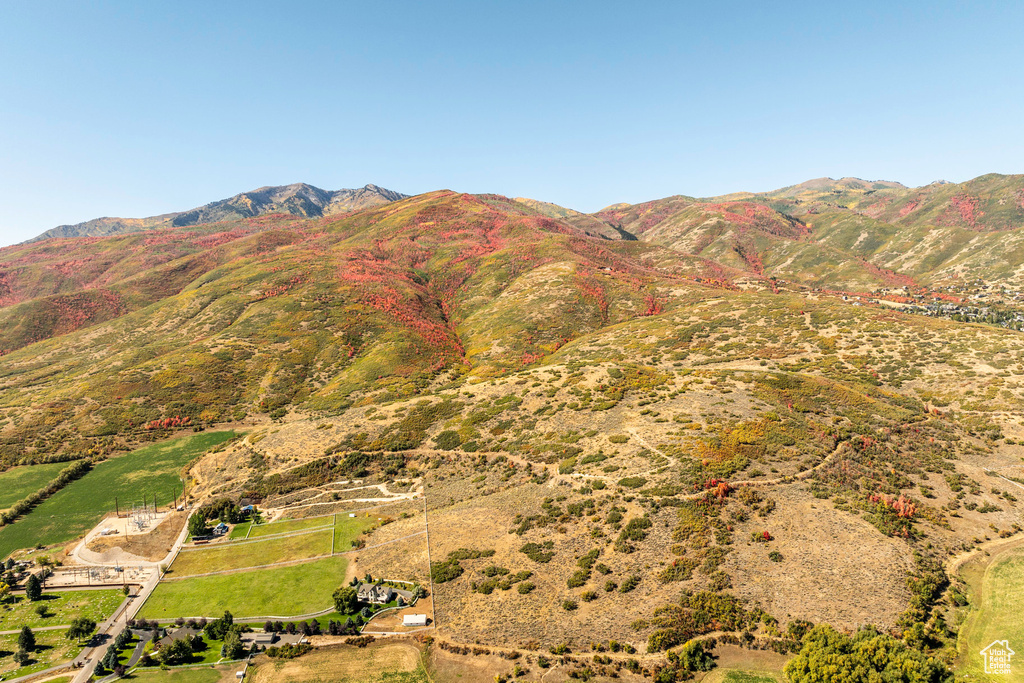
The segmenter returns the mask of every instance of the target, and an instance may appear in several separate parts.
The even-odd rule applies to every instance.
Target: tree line
[[[0,526],[10,524],[19,517],[27,513],[40,503],[60,490],[70,483],[80,478],[92,469],[92,463],[88,460],[78,460],[68,467],[61,470],[56,478],[52,480],[40,489],[14,504],[11,508],[0,514]]]

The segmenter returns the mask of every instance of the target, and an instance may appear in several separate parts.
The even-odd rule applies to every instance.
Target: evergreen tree
[[[36,645],[36,640],[34,634],[30,628],[27,625],[22,627],[21,631],[18,638],[18,643],[19,649],[28,652],[34,652]]]
[[[42,597],[42,583],[36,574],[32,574],[27,580],[25,586],[26,595],[29,600],[34,602],[40,600]]]

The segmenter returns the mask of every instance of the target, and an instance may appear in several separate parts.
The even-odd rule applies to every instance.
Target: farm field
[[[333,519],[330,517],[315,517],[305,519],[285,520],[269,523],[259,524],[253,525],[248,537],[250,539],[263,536],[267,536],[306,530],[323,527],[329,527],[333,525]]]
[[[348,561],[343,557],[328,557],[298,565],[162,582],[153,593],[140,612],[140,618],[165,620],[180,617],[219,617],[228,609],[236,618],[259,617],[280,617],[287,618],[316,612],[332,607],[332,592],[344,582]]]
[[[10,470],[0,473],[0,509],[10,508],[15,503],[41,488],[56,477],[61,470],[73,464],[72,462],[60,462],[16,467]]]
[[[183,550],[171,565],[169,575],[174,578],[219,571],[248,568],[289,561],[329,555],[331,551],[331,529],[317,531],[259,541],[241,541],[209,547]]]
[[[172,488],[177,485],[180,491],[179,470],[211,447],[221,444],[235,436],[235,431],[222,431],[196,434],[150,445],[100,463],[90,472],[44,501],[23,518],[0,529],[0,557],[5,557],[17,549],[66,542],[79,537],[115,508],[115,496],[123,509],[133,504],[142,502],[142,496],[156,495],[162,504],[169,503]]]
[[[123,679],[140,683],[216,683],[223,680],[235,680],[234,673],[234,667],[223,667],[200,668],[163,670],[157,669],[137,669]]]
[[[964,575],[970,586],[970,612],[960,631],[958,642],[959,656],[958,673],[985,680],[984,663],[980,651],[995,640],[1008,640],[1012,649],[1022,653],[1024,645],[1024,621],[1020,616],[1020,607],[1024,602],[1024,546],[1018,545],[998,555],[985,567],[965,568]],[[1019,667],[1012,661],[1013,674],[1000,677],[1010,681],[1024,681],[1024,666]]]
[[[18,649],[17,642],[18,634],[0,636],[0,676],[5,680],[25,675],[46,669],[57,664],[71,660],[81,652],[82,647],[73,640],[68,640],[63,630],[56,631],[40,631],[35,634],[37,646],[28,665],[20,668],[14,661],[13,656]]]
[[[248,534],[250,529],[254,525],[250,522],[236,524],[232,529],[227,537],[232,540],[245,539]]]
[[[428,683],[428,678],[420,663],[420,654],[417,646],[407,642],[379,642],[364,648],[343,647],[318,650],[293,660],[271,660],[261,658],[261,663],[251,670],[249,680],[253,683],[275,683],[279,681],[288,681],[298,683],[318,683],[322,681],[335,681],[349,683]]]
[[[99,622],[111,615],[125,598],[120,590],[92,590],[90,591],[67,591],[47,593],[37,602],[32,602],[23,597],[8,597],[6,601],[0,605],[0,631],[16,630],[26,625],[32,628],[67,625],[75,618],[84,616]],[[39,605],[44,605],[47,610],[45,618],[35,612]]]
[[[338,515],[334,532],[335,536],[334,541],[335,552],[344,552],[352,549],[352,541],[356,539],[363,531],[372,527],[377,524],[377,515],[367,516],[348,517],[347,515]]]

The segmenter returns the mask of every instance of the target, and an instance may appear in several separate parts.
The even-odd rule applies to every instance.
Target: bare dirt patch
[[[402,626],[404,615],[426,614],[428,618],[428,626],[432,619],[433,611],[432,598],[428,597],[418,600],[414,606],[398,610],[392,610],[375,615],[367,625],[363,628],[362,633],[368,634],[394,632],[403,633],[421,629],[424,627],[408,627]]]
[[[98,553],[103,554],[110,550],[117,549],[135,556],[151,561],[157,561],[163,559],[170,551],[181,530],[187,516],[187,512],[172,512],[154,529],[148,533],[135,535],[98,536],[91,540],[86,546],[88,550]]]

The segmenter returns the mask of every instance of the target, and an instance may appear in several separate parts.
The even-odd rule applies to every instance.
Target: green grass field
[[[5,509],[34,492],[40,489],[56,477],[61,470],[72,465],[71,461],[16,467],[0,474],[0,509]]]
[[[147,446],[120,457],[101,462],[84,477],[72,483],[42,503],[23,518],[0,530],[0,557],[6,557],[16,549],[67,542],[81,536],[98,522],[106,513],[115,510],[115,495],[122,509],[156,495],[159,503],[165,505],[171,502],[171,490],[177,485],[180,494],[179,472],[183,466],[209,449],[235,436],[233,431],[196,434]]]
[[[121,590],[97,590],[93,591],[68,591],[45,593],[42,600],[33,603],[20,596],[12,596],[0,605],[0,631],[16,630],[26,625],[32,628],[55,626],[70,624],[74,618],[84,616],[100,622],[109,617],[125,598]],[[40,604],[47,608],[46,617],[40,617],[35,610]]]
[[[158,669],[137,669],[123,679],[140,683],[215,683],[221,679],[222,673],[212,668],[194,668],[162,671]]]
[[[253,525],[249,523],[240,524],[234,527],[229,535],[229,539],[234,540],[252,539],[320,528],[328,528],[334,523],[333,516],[324,516],[301,519],[289,519],[271,523]],[[356,538],[365,530],[374,526],[377,522],[376,515],[349,517],[345,514],[336,515],[335,534],[335,552],[343,552],[351,549],[351,541]]]
[[[346,515],[338,515],[335,527],[335,531],[334,548],[336,553],[352,550],[352,540],[358,538],[363,531],[377,525],[377,516],[373,515],[368,517],[364,515],[351,518]]]
[[[251,522],[246,522],[235,525],[231,530],[228,536],[229,539],[233,540],[244,539],[247,535],[252,524]]]
[[[173,578],[226,570],[246,568],[331,554],[331,529],[324,530],[254,542],[250,541],[230,543],[193,550],[184,550],[179,554],[170,568],[169,576]]]
[[[285,533],[321,527],[330,527],[333,523],[331,517],[317,517],[313,518],[288,520],[277,522],[254,525],[249,533],[249,539],[259,537]]]
[[[227,609],[237,618],[278,616],[283,618],[315,612],[331,607],[333,591],[344,582],[347,560],[343,557],[331,557],[293,566],[163,582],[159,585],[141,610],[140,617],[148,619],[166,619],[178,617],[219,617]]]
[[[984,661],[979,652],[995,640],[1008,640],[1011,648],[1020,653],[1024,653],[1024,622],[1020,615],[1021,605],[1024,605],[1024,547],[1018,547],[997,558],[981,573],[968,570],[963,574],[971,586],[970,596],[971,604],[969,615],[961,629],[958,637],[959,663],[957,670],[958,679],[966,673],[972,679],[987,680],[991,677],[984,674]],[[999,676],[1003,681],[1024,681],[1024,663],[1018,665],[1019,655],[1010,661],[1013,672],[1010,676]]]
[[[0,678],[7,680],[46,669],[59,663],[68,661],[77,656],[82,649],[75,641],[67,639],[63,630],[57,631],[42,631],[35,633],[37,645],[36,651],[32,653],[32,658],[27,666],[21,668],[14,662],[13,655],[18,648],[17,643],[18,635],[8,635],[0,636]]]

